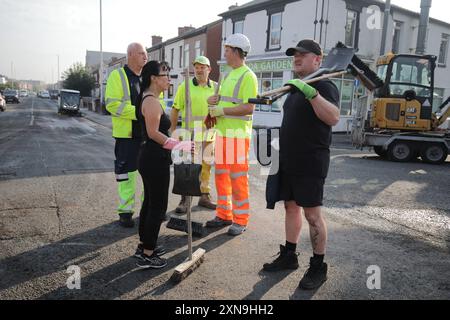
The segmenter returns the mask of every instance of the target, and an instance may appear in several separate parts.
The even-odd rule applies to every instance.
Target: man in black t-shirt
[[[338,123],[340,112],[338,108],[339,102],[339,91],[331,80],[323,80],[310,85],[301,80],[319,69],[322,62],[323,53],[319,44],[312,40],[301,40],[296,47],[288,49],[286,55],[293,56],[294,70],[300,79],[295,79],[288,82],[292,87],[292,91],[283,105],[284,113],[280,134],[280,198],[285,201],[286,215],[285,219],[286,245],[280,245],[280,255],[275,261],[264,265],[264,270],[271,272],[298,268],[298,261],[296,251],[302,225],[302,208],[309,225],[314,257],[310,258],[310,267],[299,283],[299,287],[303,289],[315,289],[322,285],[327,279],[327,264],[323,262],[326,248],[327,230],[325,222],[321,212],[325,179],[327,177],[330,160],[330,147],[332,135],[332,127]]]

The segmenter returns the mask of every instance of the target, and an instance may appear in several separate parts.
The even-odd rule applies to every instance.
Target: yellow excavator
[[[450,148],[450,130],[440,128],[450,116],[450,97],[433,112],[434,80],[437,57],[432,55],[422,55],[394,54],[390,53],[379,58],[377,62],[377,77],[382,80],[374,91],[373,100],[368,111],[366,106],[359,107],[353,121],[352,139],[355,146],[362,147],[372,147],[377,154],[390,160],[400,162],[407,162],[420,156],[424,162],[434,164],[441,164],[445,162],[448,156]]]

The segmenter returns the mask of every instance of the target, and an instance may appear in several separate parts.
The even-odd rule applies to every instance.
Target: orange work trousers
[[[223,220],[231,220],[235,223],[240,225],[247,226],[249,219],[250,208],[249,197],[249,185],[248,180],[250,139],[228,138],[216,136],[215,155],[215,179],[218,199],[217,204],[216,215]]]

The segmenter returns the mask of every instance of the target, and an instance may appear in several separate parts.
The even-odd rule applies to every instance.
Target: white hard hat
[[[228,37],[224,44],[226,46],[242,49],[244,53],[249,53],[251,49],[251,45],[249,39],[245,35],[238,33],[234,34],[233,34]]]

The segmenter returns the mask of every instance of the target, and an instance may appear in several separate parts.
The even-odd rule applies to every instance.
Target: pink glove
[[[193,152],[194,150],[194,142],[190,141],[179,141],[175,139],[171,138],[168,138],[165,143],[164,142],[163,148],[167,150],[181,150],[187,152]]]

